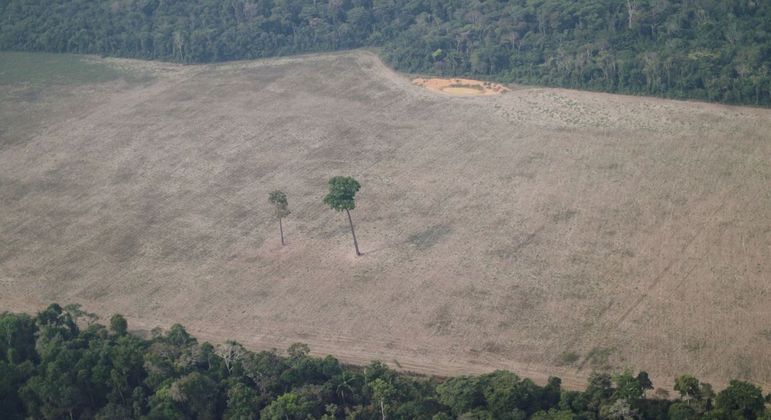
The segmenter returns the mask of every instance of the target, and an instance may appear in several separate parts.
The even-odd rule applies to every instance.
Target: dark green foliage
[[[764,401],[761,389],[754,385],[743,381],[732,380],[727,388],[722,391],[717,395],[716,402],[717,408],[728,414],[738,418],[752,419],[760,417],[764,411]]]
[[[74,417],[91,417],[98,411],[104,416],[110,416],[122,411],[130,411],[132,406],[132,390],[141,384],[145,376],[143,365],[144,342],[132,336],[110,336],[103,326],[93,325],[80,332],[65,313],[60,311],[58,306],[53,305],[37,316],[39,362],[31,376],[17,392],[27,407],[27,413],[36,417],[51,418]]]
[[[40,347],[47,345],[50,340],[56,342],[73,338],[78,334],[78,328],[70,313],[65,311],[57,304],[52,304],[37,315],[36,320],[40,336],[37,341],[36,345],[38,352],[45,349]]]
[[[4,413],[7,419],[20,419],[24,418],[24,409],[22,400],[17,391],[28,379],[31,375],[34,366],[29,360],[19,364],[3,360],[0,360],[0,413]]]
[[[0,416],[4,419],[130,419],[303,419],[310,418],[333,419],[534,419],[661,418],[684,419],[713,418],[717,419],[762,418],[767,415],[761,390],[750,383],[734,381],[717,396],[715,409],[709,402],[714,396],[711,387],[686,374],[676,381],[685,401],[645,400],[643,390],[649,387],[646,374],[592,374],[586,392],[562,391],[560,378],[551,378],[544,387],[504,370],[476,377],[463,376],[442,380],[399,374],[378,361],[363,368],[343,366],[333,357],[318,358],[310,357],[308,345],[293,344],[284,358],[272,352],[252,353],[233,341],[215,347],[208,343],[199,344],[181,325],[175,325],[166,333],[158,332],[148,341],[126,334],[127,326],[123,317],[112,316],[110,330],[95,323],[82,330],[73,323],[69,312],[54,304],[34,317],[5,313],[0,316],[0,341],[6,357],[0,360]]]
[[[636,404],[643,396],[644,390],[638,379],[632,375],[630,371],[626,371],[615,376],[614,380],[616,387],[614,394],[614,399],[621,399],[625,400],[631,404]]]
[[[523,83],[726,102],[771,105],[771,1],[581,0],[443,1],[429,0],[364,0],[342,1],[295,0],[290,1],[264,0],[117,1],[107,0],[0,0],[0,49],[84,53],[187,62],[207,62],[268,57],[307,52],[339,50],[367,46],[381,47],[384,58],[399,70],[447,75],[468,75]]]
[[[668,411],[673,402],[663,399],[642,399],[637,404],[639,412],[641,418],[646,419],[664,419],[668,418]]]
[[[390,412],[390,405],[396,394],[395,388],[388,382],[380,378],[378,378],[367,384],[373,401],[380,406],[381,416],[384,420],[386,417],[386,413]]]
[[[168,389],[168,395],[175,404],[176,408],[188,418],[211,419],[215,418],[218,400],[218,384],[208,376],[194,371],[173,382]]]
[[[262,410],[260,418],[268,420],[303,420],[312,414],[310,403],[295,393],[290,392],[280,396],[275,400],[269,404],[266,408]]]
[[[690,375],[682,375],[675,379],[675,384],[674,389],[680,393],[682,399],[697,399],[700,397],[699,388],[699,381],[694,377]]]
[[[672,420],[688,420],[700,418],[694,409],[687,404],[683,402],[676,402],[669,407],[668,413],[668,417]]]
[[[498,371],[480,377],[485,402],[489,412],[497,419],[512,419],[524,414],[532,414],[542,408],[547,409],[551,407],[541,407],[543,399],[543,389],[537,386],[529,379],[521,380],[516,374],[506,371]]]
[[[589,399],[588,394],[574,391],[563,391],[558,404],[558,409],[578,413],[585,413],[589,411]]]
[[[639,383],[644,392],[648,390],[653,389],[653,384],[649,377],[648,373],[644,371],[640,371],[642,372],[639,372],[636,378],[638,383]]]
[[[355,207],[355,196],[361,186],[356,180],[351,177],[337,176],[329,179],[329,193],[325,196],[323,201],[333,209],[338,211],[349,210],[353,210]]]
[[[119,335],[125,335],[127,332],[127,322],[125,318],[118,314],[114,314],[110,319],[110,329],[114,334]]]
[[[697,379],[690,375],[681,375],[675,379],[674,389],[680,393],[680,398],[694,411],[695,415],[699,418],[712,410],[713,406],[713,401],[715,394],[710,384],[706,383],[702,383]],[[711,413],[716,415],[716,412]],[[681,410],[685,413],[684,409]]]
[[[286,194],[278,190],[276,190],[269,193],[269,201],[274,207],[276,217],[280,219],[287,216],[292,213],[288,208],[288,200]]]
[[[587,411],[599,411],[603,402],[610,400],[614,392],[610,375],[606,373],[592,373],[589,378],[587,389],[585,393],[587,400]]]
[[[257,394],[256,390],[242,383],[237,383],[230,387],[227,393],[227,407],[224,413],[224,419],[243,420],[255,419],[260,407],[260,400]]]
[[[484,403],[484,396],[482,392],[482,385],[479,378],[462,376],[460,377],[452,378],[437,386],[436,390],[439,402],[450,408],[452,413],[457,416],[470,411]]]
[[[566,410],[560,410],[552,409],[548,411],[540,411],[534,414],[530,419],[537,420],[573,420],[575,417],[574,413]]]
[[[329,192],[322,201],[336,211],[345,211],[348,217],[350,227],[353,239],[356,255],[361,256],[356,237],[353,222],[350,213],[355,207],[355,196],[362,186],[352,177],[336,176],[329,180]]]
[[[37,330],[34,320],[26,314],[16,314],[2,313],[0,316],[0,360],[6,361],[13,364],[20,363],[25,360],[32,360],[36,357],[35,348],[35,333]]]

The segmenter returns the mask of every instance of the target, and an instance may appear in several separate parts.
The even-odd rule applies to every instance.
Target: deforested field
[[[655,385],[670,386],[676,374],[689,373],[720,387],[733,377],[771,386],[771,110],[519,86],[498,97],[453,97],[414,86],[407,77],[391,72],[372,52],[354,52],[249,62],[192,66],[87,57],[0,53],[0,310],[35,310],[51,302],[76,303],[102,316],[123,312],[134,329],[147,331],[179,322],[206,340],[234,339],[254,348],[283,348],[296,341],[308,343],[314,351],[358,364],[379,358],[395,368],[444,375],[508,369],[537,380],[556,374],[569,386],[581,386],[591,370],[632,368],[650,371]],[[352,215],[364,256],[355,258],[346,217],[321,203],[329,176],[352,175],[363,184]],[[283,223],[288,243],[282,248],[267,196],[273,188],[286,191],[292,213]]]

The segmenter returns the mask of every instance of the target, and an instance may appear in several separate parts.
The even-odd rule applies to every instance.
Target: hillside
[[[123,60],[44,55],[0,61],[26,64],[28,69],[2,70],[0,105],[0,307],[14,310],[39,309],[51,302],[76,302],[99,314],[125,313],[131,324],[148,330],[180,321],[202,339],[235,339],[253,348],[284,348],[297,340],[349,362],[379,359],[406,369],[439,374],[474,373],[502,367],[541,381],[551,374],[580,387],[591,370],[629,367],[650,372],[655,382],[669,384],[675,374],[690,373],[721,388],[733,377],[768,387],[771,370],[770,248],[771,244],[771,137],[771,110],[561,90],[520,88],[494,97],[454,97],[423,89],[385,67],[373,53],[357,52],[214,65],[186,66]],[[364,257],[354,258],[346,219],[321,204],[329,176],[353,175],[363,184],[353,216]],[[275,188],[286,190],[292,215],[284,222],[288,245],[282,248],[266,195]],[[87,67],[97,82],[82,81],[78,65]],[[47,68],[61,77],[27,80]]]

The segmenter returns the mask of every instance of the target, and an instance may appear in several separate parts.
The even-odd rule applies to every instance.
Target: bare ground
[[[204,66],[182,66],[109,59],[109,65],[154,73],[143,83],[116,81],[53,88],[30,95],[25,86],[0,84],[0,309],[33,311],[51,302],[77,302],[102,315],[124,313],[138,330],[180,322],[207,340],[235,339],[255,348],[282,348],[299,340],[351,363],[377,359],[418,372],[446,375],[506,368],[538,380],[557,374],[571,387],[581,387],[590,370],[631,368],[650,371],[657,385],[670,386],[676,373],[691,373],[720,387],[733,377],[771,386],[771,111],[766,110],[541,88],[523,88],[495,97],[451,97],[414,86],[367,51]],[[364,256],[355,258],[345,218],[321,205],[328,177],[353,174],[363,185],[353,215]],[[267,201],[268,190],[285,189],[293,213],[285,223],[288,245],[282,249]]]
[[[465,79],[453,78],[449,79],[445,78],[416,78],[411,82],[415,85],[434,91],[457,96],[487,96],[503,94],[511,90],[500,84],[470,79]]]

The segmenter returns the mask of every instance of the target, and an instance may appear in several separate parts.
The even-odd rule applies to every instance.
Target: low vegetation
[[[5,419],[41,418],[98,419],[134,418],[155,419],[216,418],[239,419],[387,419],[513,419],[676,418],[745,419],[770,418],[760,388],[746,382],[734,381],[717,395],[710,386],[687,374],[676,379],[675,386],[680,398],[646,398],[646,392],[654,387],[646,373],[593,374],[584,392],[563,390],[560,379],[552,376],[543,387],[505,370],[474,377],[465,376],[443,379],[398,373],[377,361],[365,367],[343,366],[334,357],[310,358],[308,345],[292,344],[285,357],[273,352],[251,352],[232,340],[218,346],[199,342],[178,324],[163,332],[157,330],[146,340],[128,333],[128,322],[120,315],[113,315],[107,327],[93,322],[94,317],[73,304],[64,308],[54,303],[33,317],[24,314],[0,313],[0,411]]]

